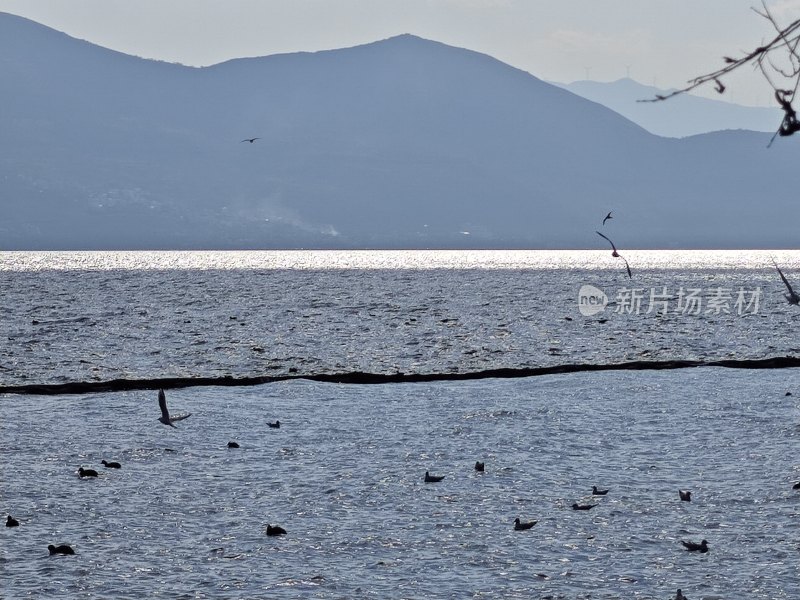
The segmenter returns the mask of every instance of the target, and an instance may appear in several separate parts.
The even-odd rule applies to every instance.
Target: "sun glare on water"
[[[0,271],[89,270],[332,270],[340,269],[415,270],[438,269],[488,269],[531,270],[576,269],[594,270],[619,269],[620,263],[606,250],[266,250],[260,251],[19,251],[0,253]],[[771,268],[773,259],[789,270],[800,268],[800,250],[627,250],[623,253],[634,271],[652,269],[758,269]]]

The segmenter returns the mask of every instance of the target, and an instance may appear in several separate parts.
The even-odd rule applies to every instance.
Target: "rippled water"
[[[800,251],[633,251],[627,254],[635,274],[633,281],[607,252],[578,251],[566,252],[408,252],[222,252],[4,253],[0,262],[0,340],[0,385],[131,378],[234,376],[325,373],[346,371],[426,373],[478,371],[491,368],[643,360],[759,358],[799,353],[797,311],[782,298],[785,290],[769,258],[774,255],[800,290]],[[603,312],[586,318],[578,310],[578,292],[585,283],[603,289],[611,302]],[[691,289],[699,290],[704,302],[698,315],[678,311],[678,295]],[[758,310],[738,314],[734,301],[738,290],[761,292]],[[614,300],[633,287],[645,296],[638,311],[621,312]],[[729,290],[728,312],[708,312],[708,301],[719,290]],[[647,313],[651,292],[669,298]]]
[[[679,586],[691,598],[795,598],[800,588],[798,530],[800,465],[795,452],[800,431],[800,371],[698,368],[677,371],[605,372],[472,382],[362,386],[290,381],[249,388],[191,388],[167,391],[172,410],[194,414],[173,429],[158,424],[155,391],[46,397],[3,394],[0,427],[0,510],[21,520],[20,528],[0,530],[0,596],[23,597],[307,598],[671,598]],[[774,256],[792,281],[798,280],[800,252],[626,252],[635,276],[631,281],[607,252],[3,253],[0,258],[0,385],[126,378],[338,372],[465,372],[490,368],[657,359],[762,358],[798,354],[797,307],[788,306],[770,256]],[[665,289],[673,309],[680,289],[698,288],[707,303],[717,288],[763,290],[756,312],[618,312],[615,297],[622,288]],[[584,316],[578,311],[578,290],[586,283],[604,289],[612,302],[599,314]],[[589,513],[571,511],[571,503],[590,501],[591,485],[612,489]],[[679,542],[707,538],[712,551],[704,555],[688,554]],[[75,545],[75,557],[48,557],[49,543]],[[279,523],[290,532],[285,538],[266,538],[266,523]],[[530,531],[513,532],[513,518],[540,520]],[[79,480],[78,466],[100,469],[99,480]],[[425,469],[446,478],[439,484],[423,484]],[[679,502],[677,488],[693,489],[694,502]],[[102,470],[101,459],[121,461],[122,470]],[[484,475],[473,472],[475,460],[487,462]]]
[[[667,372],[611,372],[455,383],[352,386],[295,381],[250,388],[193,388],[168,393],[171,408],[195,413],[175,430],[158,424],[155,393],[122,393],[67,397],[5,397],[2,425],[2,509],[13,513],[23,525],[2,532],[3,597],[337,598],[671,598],[679,586],[691,598],[795,598],[799,588],[797,524],[800,494],[790,488],[800,475],[795,449],[800,435],[800,374],[796,370],[754,371],[702,368]],[[679,540],[709,540],[711,551],[702,556],[684,551]],[[47,557],[48,543],[74,544],[76,557]],[[290,532],[283,539],[265,537],[266,523],[278,523]],[[540,520],[530,531],[513,532],[514,517]],[[77,478],[79,465],[101,469],[98,481]],[[571,511],[571,503],[593,501],[599,505],[588,513]],[[439,484],[423,484],[425,469],[446,478]],[[592,499],[589,494],[593,485],[611,488],[607,497]],[[102,470],[100,459],[121,461],[121,471]],[[678,487],[694,490],[691,504],[678,500]],[[486,461],[486,473],[474,473],[474,460]],[[228,440],[239,441],[241,449],[226,449]],[[279,417],[281,429],[266,427]]]

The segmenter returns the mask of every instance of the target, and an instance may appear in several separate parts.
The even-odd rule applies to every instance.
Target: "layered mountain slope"
[[[594,229],[608,210],[615,210],[615,233],[624,247],[796,246],[797,210],[790,176],[800,155],[794,139],[765,150],[769,134],[728,132],[678,140],[656,137],[612,111],[487,56],[407,35],[348,49],[235,60],[201,69],[131,57],[92,45],[18,17],[0,13],[0,92],[5,100],[0,116],[0,248],[571,247],[598,247]],[[251,144],[239,140],[256,136],[262,138]]]

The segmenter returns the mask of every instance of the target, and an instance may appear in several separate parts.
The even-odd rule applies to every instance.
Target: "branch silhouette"
[[[799,131],[800,127],[793,104],[800,82],[800,55],[797,50],[800,45],[800,18],[781,27],[762,0],[762,11],[753,9],[758,15],[768,20],[777,33],[772,40],[737,58],[723,56],[724,66],[717,70],[691,79],[686,87],[673,91],[668,94],[657,94],[654,98],[642,100],[638,102],[660,102],[688,92],[706,84],[713,83],[716,91],[721,94],[727,89],[720,79],[748,64],[759,70],[773,90],[775,100],[784,114],[779,127],[770,141],[769,146],[777,136],[790,136]]]

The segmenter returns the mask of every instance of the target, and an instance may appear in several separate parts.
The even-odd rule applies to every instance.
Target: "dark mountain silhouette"
[[[768,150],[769,134],[727,131],[678,140],[657,137],[610,110],[482,54],[406,35],[349,49],[234,60],[200,69],[128,56],[72,38],[22,18],[0,13],[0,238],[0,249],[77,248],[522,247],[542,248],[605,247],[594,232],[605,213],[614,210],[612,234],[621,247],[796,247],[799,210],[793,176],[800,154],[796,139],[780,140]],[[255,145],[240,141],[259,136]]]

